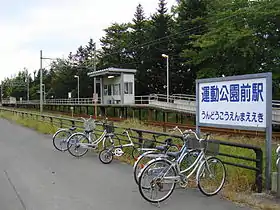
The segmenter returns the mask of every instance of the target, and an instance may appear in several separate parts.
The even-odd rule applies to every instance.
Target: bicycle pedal
[[[180,186],[183,188],[187,188],[188,184],[188,182],[180,182]]]

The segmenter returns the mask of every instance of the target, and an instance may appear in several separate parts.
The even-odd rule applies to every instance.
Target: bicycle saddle
[[[168,152],[166,153],[167,155],[175,158],[179,157],[179,156],[181,152],[179,151],[177,152]]]
[[[85,130],[85,133],[89,134],[90,133],[94,131],[92,130]]]
[[[165,146],[157,146],[154,148],[160,151],[165,151],[167,149],[167,145],[163,145]]]
[[[167,144],[171,144],[172,142],[172,138],[167,138],[164,142]]]
[[[75,131],[76,129],[76,127],[72,127],[68,129],[71,131]]]

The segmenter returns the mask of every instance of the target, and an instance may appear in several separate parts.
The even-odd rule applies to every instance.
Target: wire
[[[157,44],[162,43],[161,39],[162,40],[168,38],[170,38],[183,33],[189,32],[193,30],[198,29],[202,27],[204,27],[204,25],[201,25],[180,31],[176,33],[153,40],[139,45],[134,46],[128,49],[131,50],[137,48],[148,47]],[[245,10],[254,8],[258,6],[260,6],[260,8],[264,7],[269,5],[269,3],[276,3],[274,2],[270,2],[264,5],[258,5],[247,7],[237,10],[235,15],[231,15],[208,23],[206,24],[215,24],[215,23],[223,21],[240,15],[240,11],[242,10],[246,11]],[[104,54],[107,56],[108,56],[123,52],[124,51],[115,51],[115,52],[108,54]],[[175,39],[181,38],[181,36],[176,38]],[[244,21],[243,19],[242,21]]]
[[[234,11],[236,14],[223,18],[213,21],[207,24],[216,24],[217,22],[221,23],[221,21],[241,15],[240,14],[240,10],[251,9],[253,8],[254,10],[257,6],[260,9],[269,5],[270,7],[274,2],[270,2],[264,5],[256,5],[244,8]],[[154,43],[148,42],[146,43],[150,43],[152,44],[145,45],[145,43],[141,45],[135,46],[129,49],[130,50],[134,48],[139,46],[146,47],[152,46],[154,44],[161,43],[164,41],[160,41],[160,40],[164,38],[172,37],[172,36],[180,34],[184,32],[190,31],[199,28],[200,28],[204,25],[200,25],[186,30],[181,31],[177,33],[173,34],[169,36],[161,37],[163,38],[158,39],[159,41],[155,40],[154,39]],[[120,66],[136,64],[142,64],[141,60],[140,62],[125,63],[117,64],[116,65]],[[169,56],[175,58],[173,57],[184,58],[177,54],[179,53],[175,53],[173,54],[169,54]],[[246,21],[247,20],[241,19],[239,20],[234,22],[233,24],[235,24]],[[105,54],[105,56],[108,56],[113,55],[119,52],[121,51],[118,51],[118,52],[114,52],[109,54]],[[202,33],[206,32],[209,30],[207,29],[204,30],[199,32]],[[152,60],[149,60],[145,59],[145,62],[148,62]],[[176,39],[180,38],[181,37],[177,37]],[[169,40],[164,40],[167,41]],[[190,36],[189,34],[188,36]],[[121,52],[123,52],[122,50]]]
[[[115,65],[122,66],[136,64],[143,64],[142,61],[137,61],[139,62],[124,63],[118,63]],[[173,57],[178,58],[184,58],[181,56],[177,54],[179,53],[172,53],[174,54],[169,54],[169,57],[171,58],[175,58]],[[144,62],[146,63],[152,61],[152,58],[148,59],[146,57]],[[243,20],[238,20],[240,21],[235,21],[234,24],[245,21]],[[206,32],[209,30],[205,29],[205,30],[201,32]],[[109,56],[107,53],[106,56]],[[171,63],[171,59],[170,58],[170,63]]]

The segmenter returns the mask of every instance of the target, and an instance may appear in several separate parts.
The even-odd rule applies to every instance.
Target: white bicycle
[[[186,130],[184,133],[184,145],[179,152],[166,152],[167,155],[174,158],[174,160],[169,160],[168,158],[161,156],[150,161],[146,165],[141,171],[138,182],[139,190],[142,197],[146,200],[152,203],[158,203],[164,201],[172,194],[176,184],[179,183],[181,187],[186,187],[190,177],[196,172],[196,179],[198,188],[204,195],[211,196],[216,195],[221,190],[224,185],[226,176],[226,170],[222,161],[214,156],[207,156],[206,153],[208,149],[208,139],[209,135],[208,133],[205,139],[200,139],[193,130]],[[193,150],[199,152],[192,164],[185,169],[181,169],[180,164],[181,160],[190,154],[190,151],[187,145],[190,143],[198,147],[192,146]],[[193,134],[196,138],[194,139],[188,138],[189,134]],[[218,153],[219,146],[212,151]],[[211,186],[212,181],[214,186]],[[157,198],[154,196],[160,196]]]
[[[73,126],[69,128],[61,128],[57,130],[54,134],[52,138],[53,146],[59,151],[63,152],[67,151],[68,148],[67,147],[68,140],[71,135],[74,134],[77,128],[78,127]],[[89,119],[87,119],[80,117],[84,122],[85,124],[91,118],[91,114]],[[96,136],[93,132],[92,135],[94,135],[94,138],[96,138]]]
[[[103,123],[103,127],[104,129],[102,133],[99,138],[91,138],[94,134],[94,130],[96,126],[95,121],[92,119],[88,119],[90,120],[85,121],[85,130],[82,134],[82,132],[78,132],[73,134],[68,138],[67,145],[67,149],[69,153],[73,156],[77,157],[81,157],[85,155],[88,151],[90,149],[94,149],[92,150],[98,149],[99,143],[103,142],[102,143],[102,147],[105,148],[108,146],[112,145],[114,143],[113,139],[112,139],[114,135],[113,130],[113,125],[111,124]]]

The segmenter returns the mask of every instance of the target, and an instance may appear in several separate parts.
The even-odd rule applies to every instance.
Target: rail
[[[217,140],[210,140],[210,142],[215,142],[221,145],[228,146],[234,148],[240,148],[254,151],[256,158],[241,156],[234,154],[230,154],[221,152],[220,151],[218,155],[222,157],[229,157],[235,160],[231,162],[222,160],[224,164],[236,167],[238,167],[250,170],[255,171],[255,184],[257,188],[257,192],[262,192],[262,182],[263,160],[263,153],[261,148],[255,146],[244,144],[223,141]],[[10,112],[14,114],[19,115],[23,118],[27,117],[35,119],[39,121],[43,121],[45,123],[49,123],[52,125],[58,124],[61,127],[67,127],[74,126],[78,127],[77,123],[82,121],[77,119],[61,117],[54,116],[35,113],[4,108],[0,107],[0,112],[5,111]],[[169,137],[177,138],[182,140],[182,136],[178,135],[160,132],[131,128],[130,130],[138,134],[136,135],[130,135],[133,140],[137,139],[139,141],[134,143],[142,146],[143,141],[150,141],[156,143],[162,144],[163,142],[146,138],[144,138],[144,134],[148,134],[159,135]],[[242,160],[255,163],[255,168],[249,165],[238,163],[238,160]],[[115,128],[119,128],[126,129],[118,126],[114,126]],[[100,122],[96,123],[100,125]],[[121,134],[115,134],[118,135],[123,135]],[[235,151],[234,149],[231,151]]]

